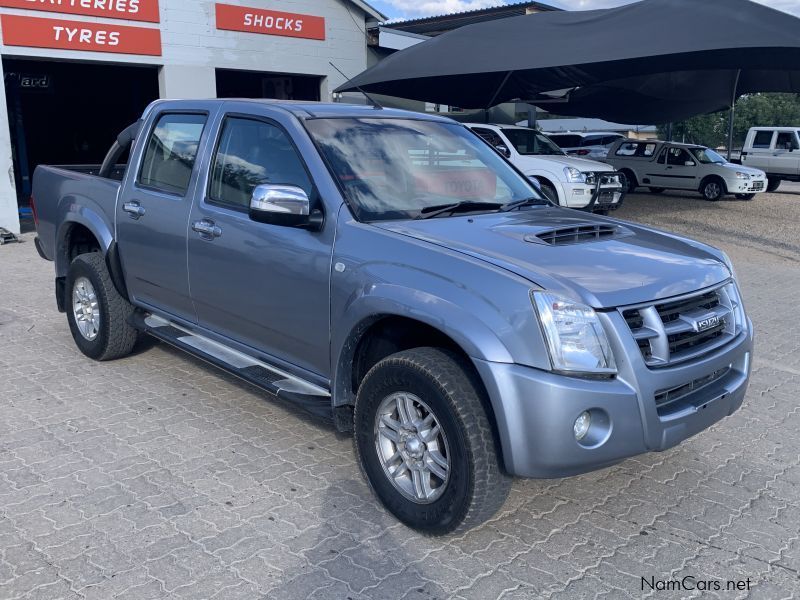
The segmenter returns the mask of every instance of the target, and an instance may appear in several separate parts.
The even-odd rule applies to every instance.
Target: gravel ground
[[[738,248],[753,248],[777,257],[800,260],[800,239],[798,235],[800,223],[800,183],[784,183],[779,187],[779,193],[766,193],[758,195],[751,201],[740,201],[731,196],[714,203],[703,200],[699,194],[687,195],[680,192],[667,192],[660,194],[641,193],[629,195],[625,201],[625,205],[613,215],[618,218],[645,223],[661,228],[679,232],[713,244],[727,247],[733,243]]]

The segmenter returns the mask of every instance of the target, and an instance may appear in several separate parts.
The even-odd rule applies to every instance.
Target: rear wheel
[[[111,280],[103,256],[99,253],[88,253],[77,256],[71,263],[65,285],[65,304],[70,331],[76,344],[83,354],[93,359],[103,361],[123,357],[131,352],[139,337],[138,331],[128,323],[128,319],[134,312],[133,306],[118,293]]]
[[[440,535],[476,526],[492,516],[504,504],[512,479],[503,473],[490,421],[485,409],[479,381],[460,357],[452,352],[434,348],[417,348],[392,355],[381,361],[369,371],[358,391],[354,416],[355,445],[362,467],[373,490],[385,507],[406,525],[432,535]]]
[[[720,179],[714,177],[703,182],[700,189],[700,192],[706,201],[717,201],[721,199],[725,192],[724,185]]]
[[[778,178],[774,177],[769,177],[768,179],[767,192],[774,192],[780,187],[782,180]]]
[[[651,187],[650,186],[649,191],[654,194],[660,194],[664,192],[666,188],[656,187]]]
[[[753,193],[748,193],[750,194],[736,194],[735,197],[740,200],[751,200],[757,195]]]

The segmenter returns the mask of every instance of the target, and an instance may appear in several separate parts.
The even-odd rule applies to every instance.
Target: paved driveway
[[[675,591],[676,580],[702,588],[706,579],[723,590],[703,592],[703,597],[787,598],[800,595],[800,408],[800,323],[796,308],[800,294],[800,194],[765,195],[753,202],[709,202],[667,194],[632,196],[619,216],[704,238],[725,248],[734,258],[757,333],[757,355],[750,392],[740,412],[674,450],[630,460],[604,471],[564,480],[516,482],[505,508],[492,521],[458,538],[433,539],[417,535],[397,523],[378,506],[360,475],[350,442],[324,425],[191,358],[162,345],[142,349],[136,356],[112,363],[96,364],[82,357],[73,346],[64,317],[56,312],[52,295],[52,266],[38,259],[29,233],[21,245],[0,247],[0,598],[65,598],[276,598],[280,599],[487,598],[692,597],[701,591]],[[727,581],[750,590],[726,591]]]

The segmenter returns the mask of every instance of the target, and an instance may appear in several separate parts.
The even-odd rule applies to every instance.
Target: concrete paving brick
[[[741,411],[669,452],[637,457],[605,470],[563,480],[515,482],[506,505],[492,521],[458,537],[428,538],[404,528],[380,506],[359,474],[350,438],[335,435],[329,427],[171,348],[150,342],[128,359],[99,364],[86,359],[75,350],[64,317],[54,310],[51,265],[37,258],[30,233],[22,236],[23,244],[0,247],[0,383],[0,597],[109,599],[284,598],[366,599],[501,598],[509,599],[641,597],[641,576],[668,580],[685,574],[722,580],[752,577],[751,598],[800,598],[800,442],[795,434],[800,427],[800,324],[776,298],[794,298],[800,291],[800,246],[771,245],[771,231],[759,220],[758,241],[733,238],[730,213],[796,210],[791,192],[750,203],[702,203],[672,195],[631,197],[618,215],[720,244],[736,263],[747,307],[758,331],[751,387]],[[710,592],[702,597],[743,598]]]

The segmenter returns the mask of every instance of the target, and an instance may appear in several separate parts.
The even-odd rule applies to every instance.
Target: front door
[[[774,146],[772,150],[772,155],[769,159],[769,172],[774,174],[789,175],[797,176],[800,172],[800,144],[798,141],[797,132],[793,131],[779,131],[776,137]]]
[[[134,301],[192,322],[197,321],[189,291],[187,264],[186,231],[194,191],[198,178],[196,160],[199,148],[203,144],[208,114],[204,112],[166,112],[156,116],[151,130],[140,133],[147,136],[138,173],[129,173],[117,207],[117,236],[120,255],[129,291]],[[139,157],[132,157],[130,165],[136,165]]]
[[[287,363],[316,375],[328,376],[329,368],[329,290],[332,223],[321,232],[259,223],[249,219],[248,210],[253,189],[261,183],[296,185],[305,190],[313,204],[318,201],[316,189],[288,133],[272,120],[230,115],[224,119],[212,162],[207,189],[199,194],[189,220],[189,271],[192,294],[201,326],[214,333],[253,348],[278,364]]]
[[[654,187],[685,189],[697,189],[699,182],[697,178],[697,160],[689,154],[686,149],[677,147],[667,147],[662,152],[650,177],[651,182]]]

